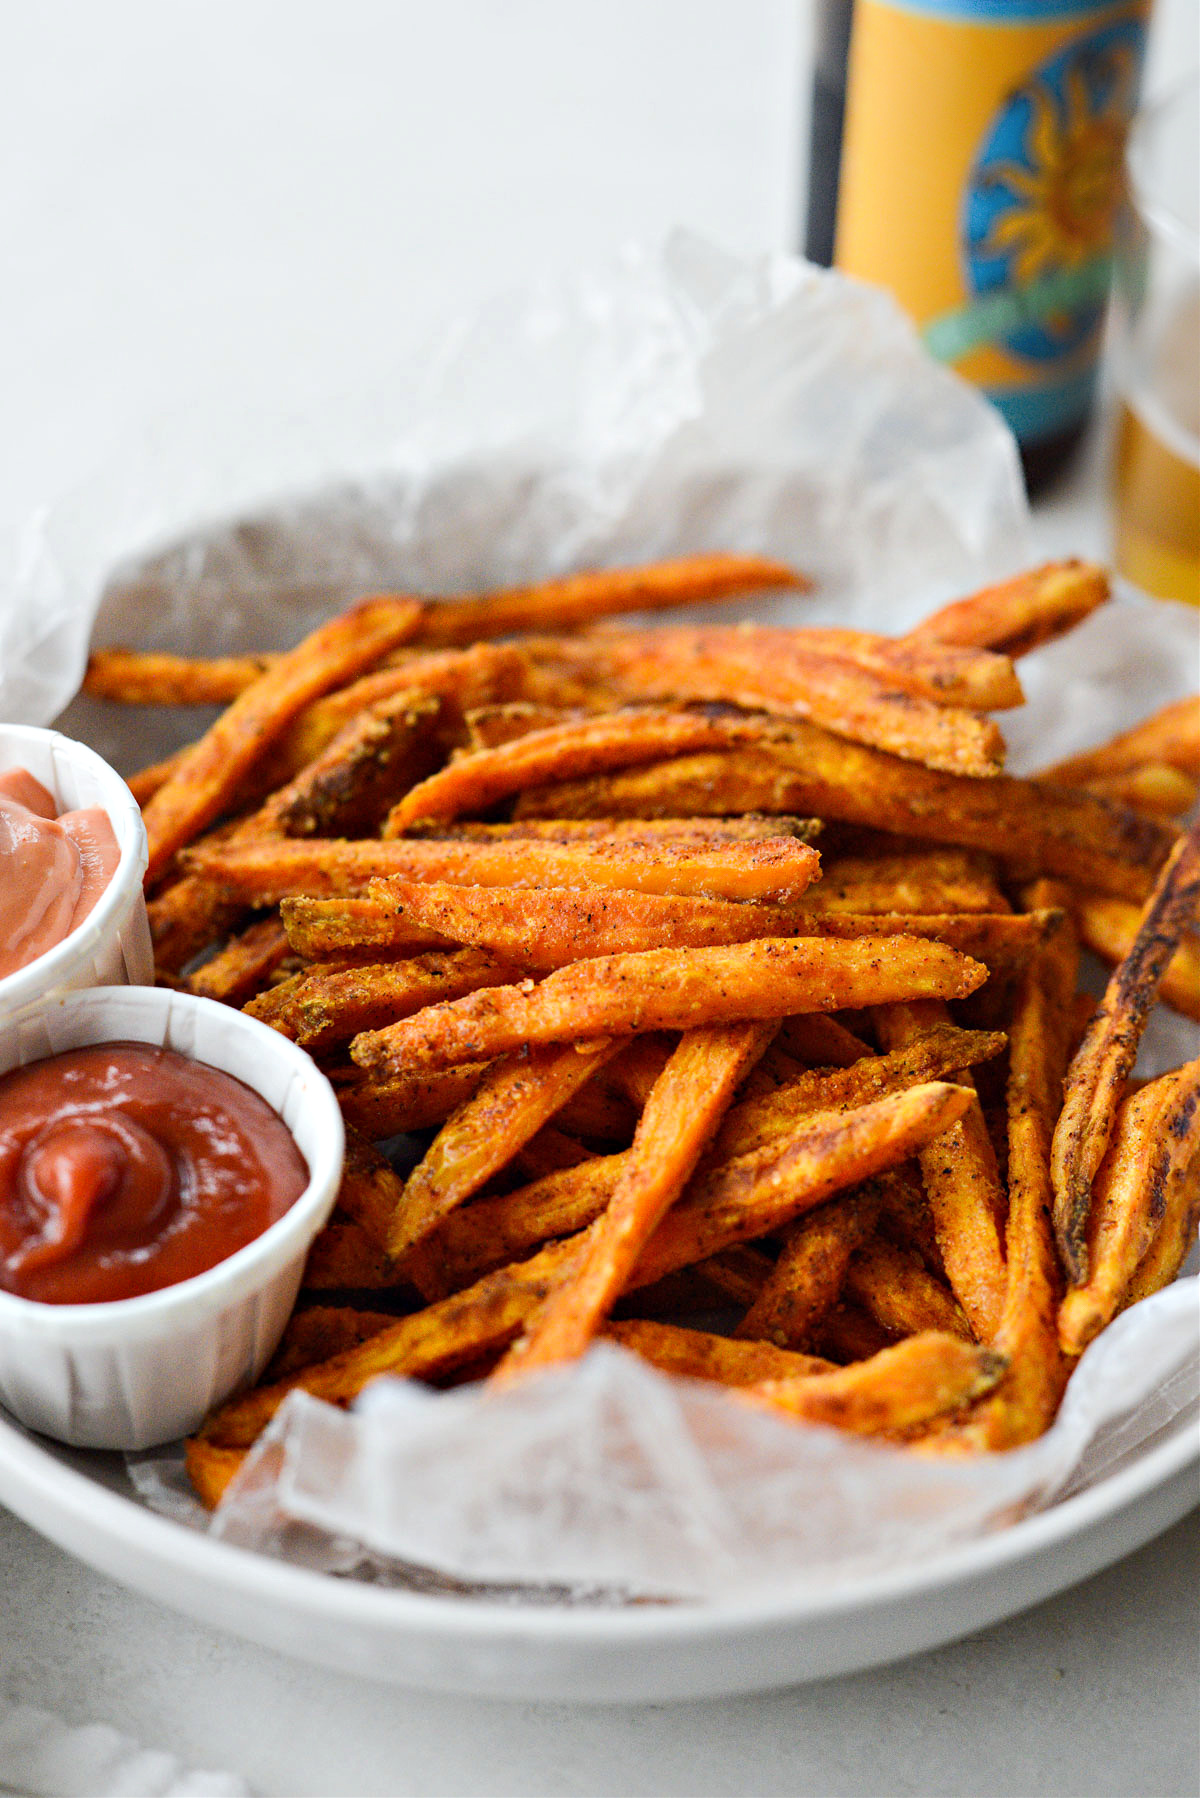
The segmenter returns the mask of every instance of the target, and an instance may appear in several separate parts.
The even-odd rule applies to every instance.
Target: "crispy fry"
[[[806,908],[860,913],[871,912],[953,913],[969,912],[994,913],[1011,909],[999,887],[989,857],[958,849],[926,848],[918,852],[860,856],[822,856],[822,880],[805,898]]]
[[[1124,1294],[1121,1304],[1122,1310],[1161,1289],[1175,1278],[1197,1239],[1197,1225],[1200,1218],[1200,1182],[1194,1178],[1171,1181],[1168,1188],[1166,1208],[1158,1229]]]
[[[930,1274],[913,1254],[881,1237],[864,1243],[852,1256],[845,1278],[845,1291],[893,1336],[910,1336],[926,1330],[937,1330],[971,1340],[973,1336],[960,1307],[948,1288]]]
[[[1133,949],[1141,919],[1141,909],[1131,903],[1102,895],[1084,893],[1077,896],[1077,914],[1080,932],[1084,944],[1112,966],[1122,963]],[[1158,997],[1184,1015],[1200,1022],[1200,942],[1194,934],[1183,934],[1161,977]]]
[[[368,898],[345,895],[332,899],[287,898],[280,903],[280,918],[294,952],[308,960],[321,962],[381,952],[385,955],[399,956],[440,947],[448,951],[453,945]]]
[[[186,982],[188,990],[201,996],[220,1000],[233,1006],[242,1006],[259,990],[286,957],[290,949],[287,935],[278,918],[270,917],[258,921],[230,940],[222,950],[190,975]]]
[[[1200,696],[1193,695],[1166,705],[1139,724],[1091,750],[1073,756],[1044,769],[1040,778],[1062,785],[1083,785],[1094,779],[1133,772],[1149,763],[1163,763],[1194,777],[1200,777]]]
[[[836,1020],[819,1014],[802,1014],[784,1020],[776,1043],[802,1062],[815,1066],[848,1067],[864,1055],[872,1053],[869,1045]]]
[[[127,778],[127,783],[134,798],[140,807],[144,807],[158,790],[182,764],[186,749],[181,749],[153,764],[148,765]]]
[[[215,1509],[245,1459],[247,1449],[223,1447],[202,1438],[192,1437],[185,1443],[185,1466],[190,1481],[200,1501],[209,1509]]]
[[[295,649],[280,657],[260,679],[242,692],[189,751],[172,777],[155,793],[144,813],[150,848],[146,882],[154,883],[176,852],[216,817],[243,777],[307,702],[364,668],[414,632],[420,617],[420,608],[410,600],[365,601],[312,634]]]
[[[304,1291],[379,1290],[397,1284],[397,1276],[391,1260],[368,1231],[357,1220],[336,1211],[314,1239],[309,1251],[301,1283]]]
[[[477,639],[526,632],[570,629],[613,613],[656,611],[780,588],[805,590],[809,581],[786,565],[757,556],[714,553],[684,557],[642,567],[589,570],[562,576],[534,585],[429,604],[419,630],[422,643],[440,645],[471,643]]]
[[[246,1010],[313,1052],[350,1041],[357,1034],[409,1015],[430,1004],[512,980],[514,965],[482,949],[452,949],[427,953],[408,959],[375,964],[316,966],[292,978],[283,994],[277,989],[248,1004]]]
[[[1153,1082],[1127,1099],[1118,1110],[1109,1147],[1095,1178],[1087,1242],[1088,1280],[1067,1293],[1059,1314],[1059,1339],[1066,1354],[1078,1355],[1116,1313],[1125,1292],[1171,1207],[1172,1188],[1191,1180],[1200,1157],[1200,1064],[1200,1059]]]
[[[833,1364],[819,1357],[794,1353],[767,1342],[740,1341],[707,1332],[638,1319],[609,1323],[603,1333],[657,1367],[678,1377],[712,1381],[729,1386],[742,1386],[766,1380],[793,1378],[832,1370]]]
[[[788,1231],[779,1256],[737,1329],[738,1338],[764,1339],[782,1348],[796,1349],[809,1340],[816,1325],[837,1302],[852,1255],[871,1230],[879,1206],[875,1183],[867,1182],[863,1187],[834,1199],[803,1215]]]
[[[399,837],[411,824],[477,813],[532,786],[654,761],[663,756],[756,742],[771,730],[768,721],[713,713],[637,709],[588,717],[529,734],[491,749],[464,755],[410,791],[390,812],[383,834]]]
[[[375,1075],[429,1069],[503,1053],[522,1044],[772,1018],[803,1010],[826,1010],[928,995],[961,997],[983,982],[982,966],[937,943],[902,936],[836,941],[812,938],[775,939],[728,947],[604,957],[558,970],[538,983],[496,988],[437,1006],[379,1031],[363,1033],[351,1046],[352,1059]]]
[[[259,656],[196,658],[158,652],[146,652],[114,647],[91,651],[82,688],[92,696],[134,705],[200,705],[229,703],[265,672],[270,658]]]
[[[774,1033],[774,1024],[754,1021],[686,1032],[650,1093],[626,1163],[606,1211],[597,1224],[569,1278],[552,1290],[525,1334],[493,1376],[502,1383],[539,1367],[579,1357],[623,1290],[650,1235],[683,1188],[742,1078],[763,1052]]]
[[[379,1248],[386,1251],[391,1221],[401,1200],[403,1183],[389,1162],[372,1143],[353,1127],[347,1127],[343,1170],[337,1198],[337,1209],[363,1228]]]
[[[746,1390],[746,1396],[802,1420],[863,1434],[897,1433],[961,1409],[995,1385],[1005,1368],[1002,1356],[953,1335],[928,1330],[882,1350],[869,1359],[835,1371],[792,1379],[763,1381]]]
[[[1123,1080],[1132,1070],[1145,1021],[1163,975],[1185,928],[1194,927],[1200,907],[1200,825],[1198,821],[1180,840],[1164,868],[1143,913],[1135,941],[1111,977],[1102,1000],[1066,1077],[1063,1106],[1054,1132],[1051,1166],[1054,1194],[1054,1219],[1059,1248],[1072,1285],[1082,1285],[1088,1273],[1085,1235],[1093,1181],[1107,1148]]]
[[[671,816],[690,810],[706,814],[756,810],[808,813],[874,827],[885,817],[895,832],[935,842],[989,850],[1023,877],[1045,872],[1124,898],[1144,899],[1175,838],[1168,825],[1104,801],[1080,788],[1057,787],[1000,774],[986,781],[921,768],[799,722],[778,728],[788,734],[748,748],[683,756],[641,768],[557,783],[523,793],[516,806],[518,817]]]
[[[799,897],[819,870],[817,851],[789,836],[746,843],[641,846],[637,843],[556,845],[549,843],[480,844],[400,840],[232,842],[198,846],[187,855],[189,868],[245,904],[272,904],[291,897],[362,895],[373,883],[393,877],[410,880],[449,880],[463,885],[582,886],[736,899],[787,901]],[[386,899],[386,887],[374,895]]]
[[[294,1313],[264,1374],[264,1380],[270,1383],[304,1367],[313,1365],[362,1342],[395,1322],[395,1314],[344,1306],[330,1306],[313,1304]]]
[[[1067,632],[1109,598],[1108,575],[1100,567],[1075,560],[1051,563],[979,591],[932,613],[908,634],[909,640],[983,647],[1015,658]]]
[[[958,1078],[975,1095],[960,1120],[935,1143],[922,1151],[919,1159],[947,1279],[978,1339],[992,1341],[999,1323],[1005,1287],[1005,1266],[1000,1234],[1005,1202],[990,1140],[970,1072],[963,1069]],[[875,1016],[882,1041],[897,1048],[912,1043],[935,1024],[947,1022],[944,1006],[935,1001],[878,1007]]]
[[[389,1253],[397,1259],[429,1233],[443,1217],[470,1198],[562,1105],[569,1096],[617,1052],[617,1043],[603,1041],[546,1048],[530,1047],[503,1059],[488,1071],[475,1093],[450,1117],[405,1184],[399,1205],[389,1221],[386,1240]]]
[[[538,818],[501,823],[460,820],[414,825],[406,834],[417,840],[505,843],[534,840],[568,843],[608,840],[615,842],[634,840],[647,844],[669,841],[752,842],[765,838],[788,836],[807,842],[821,830],[820,820],[749,813],[740,816],[720,817],[554,819]]]
[[[1167,819],[1182,818],[1196,802],[1200,787],[1196,777],[1164,763],[1148,763],[1138,768],[1103,776],[1094,776],[1081,784],[1097,795],[1137,810]]]
[[[489,1063],[480,1061],[425,1074],[406,1074],[376,1081],[355,1069],[336,1069],[331,1076],[345,1120],[374,1141],[443,1124],[456,1107],[475,1092]]]
[[[724,702],[786,716],[810,718],[835,733],[926,764],[966,774],[989,775],[997,771],[1003,756],[1003,740],[996,726],[962,705],[963,690],[984,694],[982,705],[991,708],[1021,703],[1022,694],[1010,662],[978,652],[929,653],[928,661],[943,664],[921,677],[921,650],[909,645],[908,655],[863,632],[796,632],[742,624],[734,628],[706,627],[601,635],[589,640],[597,675],[620,696],[643,700]],[[945,693],[929,693],[936,672],[943,674]],[[973,663],[974,687],[962,663]],[[959,662],[953,673],[944,663],[953,658]],[[983,663],[991,662],[990,679],[983,672]]]

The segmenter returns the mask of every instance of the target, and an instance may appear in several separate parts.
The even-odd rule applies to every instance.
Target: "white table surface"
[[[341,0],[110,1],[103,7],[47,0],[37,7],[0,6],[0,547],[30,512],[102,463],[110,443],[195,406],[290,405],[356,385],[403,356],[462,302],[547,270],[598,262],[631,237],[651,241],[683,222],[738,250],[793,246],[797,235],[808,9],[797,0]],[[695,1705],[601,1709],[432,1698],[319,1671],[188,1622],[92,1573],[0,1510],[0,1701],[46,1705],[75,1722],[102,1720],[195,1766],[238,1769],[260,1793],[644,1793],[1193,1795],[1200,1779],[1196,1578],[1200,1517],[1193,1515],[1119,1566],[1005,1625],[889,1669],[780,1694]],[[1104,553],[1106,535],[1097,447],[1037,517],[1045,550]],[[1194,0],[1160,0],[1149,69],[1154,88],[1197,61]]]

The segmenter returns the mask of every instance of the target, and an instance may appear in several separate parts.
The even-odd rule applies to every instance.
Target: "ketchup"
[[[210,1268],[253,1240],[289,1209],[309,1182],[307,1166],[287,1126],[263,1099],[236,1078],[170,1050],[131,1041],[72,1050],[0,1075],[0,1287],[25,1298],[60,1304],[118,1300],[169,1286]]]
[[[110,820],[102,807],[88,808],[58,815],[51,793],[23,768],[0,772],[0,979],[25,966],[62,941],[86,918],[107,886],[119,862],[120,852]]]

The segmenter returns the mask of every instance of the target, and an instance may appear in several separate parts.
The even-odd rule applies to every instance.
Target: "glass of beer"
[[[1118,571],[1144,592],[1200,605],[1200,79],[1194,77],[1142,114],[1131,132],[1127,158],[1130,203],[1118,248],[1114,287],[1117,412],[1114,461],[1114,559]]]

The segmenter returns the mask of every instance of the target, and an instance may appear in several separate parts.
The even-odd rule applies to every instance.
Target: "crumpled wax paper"
[[[214,653],[285,645],[345,600],[380,586],[439,593],[519,582],[576,567],[716,548],[768,552],[809,571],[815,593],[755,603],[758,616],[901,630],[934,605],[1031,560],[1028,516],[1012,440],[980,396],[929,361],[887,297],[782,256],[744,263],[682,235],[658,255],[634,252],[602,276],[508,297],[451,329],[417,367],[388,374],[372,392],[297,418],[188,417],[116,457],[94,484],[31,519],[0,607],[0,717],[47,720],[75,689],[95,614],[95,640]],[[571,1368],[497,1396],[388,1383],[369,1390],[352,1416],[292,1396],[212,1526],[234,1539],[331,1571],[367,1573],[426,1591],[480,1590],[530,1603],[631,1594],[708,1597],[756,1585],[802,1587],[914,1562],[1096,1480],[1166,1432],[1191,1427],[1196,1401],[1196,1280],[1188,1280],[1123,1316],[1083,1358],[1053,1431],[1030,1448],[972,1463],[942,1463],[759,1415],[719,1391],[671,1381],[606,1344]],[[1030,769],[1098,740],[1195,687],[1195,615],[1184,608],[1125,597],[1021,664],[1030,706],[1003,719],[1015,770]],[[63,721],[126,770],[153,759],[196,732],[196,715],[140,713],[77,699]],[[206,1528],[171,1455],[140,1458],[130,1470],[146,1501]],[[1141,1071],[1154,1072],[1197,1054],[1195,1029],[1160,1011],[1144,1044]]]

